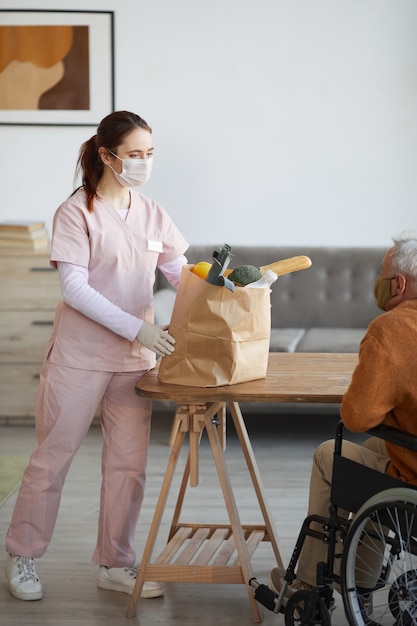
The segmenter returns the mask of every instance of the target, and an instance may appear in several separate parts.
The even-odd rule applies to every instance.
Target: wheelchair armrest
[[[367,432],[373,435],[395,444],[399,445],[417,452],[417,437],[409,433],[402,431],[390,426],[383,424],[377,426],[368,430]]]
[[[402,446],[413,451],[417,451],[417,436],[414,435],[384,424],[381,424],[373,428],[367,430],[368,433],[400,446]],[[335,439],[335,454],[340,456],[341,454],[344,425],[341,420],[337,423]]]

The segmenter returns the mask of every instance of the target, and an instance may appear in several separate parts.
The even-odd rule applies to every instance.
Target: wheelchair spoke
[[[417,624],[417,556],[416,551],[417,521],[417,492],[407,489],[395,489],[386,491],[370,499],[358,513],[350,528],[345,544],[342,563],[342,592],[346,615],[351,626],[411,626]]]

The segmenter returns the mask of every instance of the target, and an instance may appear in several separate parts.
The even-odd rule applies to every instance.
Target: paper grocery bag
[[[161,359],[158,377],[161,382],[204,387],[228,385],[263,378],[266,374],[269,350],[271,318],[270,289],[236,287],[234,293],[223,286],[212,285],[193,273],[190,265],[183,268],[169,327],[169,332],[176,340],[174,353]]]

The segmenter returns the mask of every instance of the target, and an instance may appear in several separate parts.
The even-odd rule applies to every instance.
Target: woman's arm
[[[173,287],[177,288],[179,283],[180,278],[183,266],[187,263],[187,258],[183,255],[175,259],[160,265],[158,267]]]
[[[57,263],[61,289],[64,301],[70,306],[82,313],[86,316],[111,330],[117,334],[131,341],[135,339],[143,324],[142,320],[124,311],[107,299],[88,284],[88,268],[70,263],[60,262]]]

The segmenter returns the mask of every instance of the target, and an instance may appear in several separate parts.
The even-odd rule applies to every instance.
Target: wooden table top
[[[358,360],[357,354],[351,353],[270,353],[266,378],[233,385],[216,387],[195,387],[158,382],[158,365],[141,379],[136,386],[136,391],[139,395],[157,400],[167,400],[182,404],[199,404],[218,401],[227,402],[254,402],[339,403],[350,382],[353,370]]]

